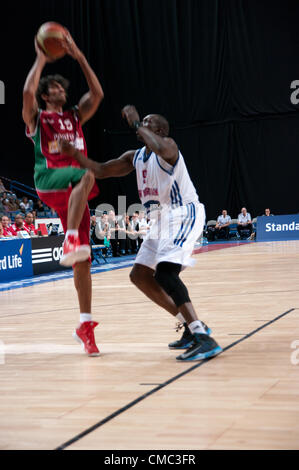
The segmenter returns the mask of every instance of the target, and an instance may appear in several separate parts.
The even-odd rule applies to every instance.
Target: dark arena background
[[[30,1],[18,3],[7,2],[1,6],[1,80],[5,83],[6,105],[0,107],[1,129],[1,175],[33,185],[33,145],[25,138],[21,113],[23,84],[35,57],[33,38],[40,24],[50,19],[62,23],[68,28],[98,76],[104,89],[105,97],[97,113],[85,127],[89,155],[100,162],[119,155],[125,150],[139,147],[138,143],[121,118],[120,111],[126,103],[135,104],[141,116],[150,113],[161,113],[169,119],[171,126],[171,135],[177,142],[185,158],[201,201],[205,204],[208,218],[214,218],[222,208],[227,208],[229,213],[236,216],[244,204],[254,217],[270,206],[274,214],[298,213],[299,197],[297,186],[299,143],[299,92],[298,27],[299,3],[295,0],[101,0],[58,0]],[[86,89],[84,77],[78,65],[68,56],[46,67],[44,73],[58,72],[71,79],[69,103],[76,103]],[[128,204],[138,201],[134,174],[122,179],[102,181],[100,199],[91,203],[106,202],[117,205],[117,195],[127,194]]]

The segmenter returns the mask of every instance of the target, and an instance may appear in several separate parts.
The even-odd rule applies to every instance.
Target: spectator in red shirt
[[[6,216],[2,216],[1,220],[3,228],[3,235],[6,237],[11,237],[16,236],[16,232],[14,231],[10,225],[10,219]]]
[[[33,231],[34,235],[37,235],[37,231],[33,223],[33,214],[30,212],[29,211],[26,215],[24,222],[24,229],[31,235],[32,233]]]
[[[2,222],[0,222],[0,238],[6,237],[4,235],[3,229]]]
[[[20,231],[24,231],[25,230],[24,223],[23,214],[20,213],[15,216],[15,221],[13,225],[12,226],[13,231],[17,233],[16,234]]]

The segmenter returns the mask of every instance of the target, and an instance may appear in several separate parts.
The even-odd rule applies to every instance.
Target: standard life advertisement
[[[299,214],[293,214],[291,215],[272,216],[270,217],[263,216],[257,218],[257,241],[270,241],[293,240],[299,240]]]
[[[12,240],[1,240],[0,245],[0,282],[4,282],[30,276],[33,274],[31,252],[31,239],[14,239]]]

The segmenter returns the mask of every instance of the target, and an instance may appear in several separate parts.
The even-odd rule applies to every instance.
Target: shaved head
[[[166,136],[168,136],[169,132],[169,124],[167,120],[164,116],[157,114],[154,115],[160,127],[165,133]]]
[[[148,124],[152,131],[165,137],[169,136],[169,124],[166,118],[163,116],[159,114],[152,114],[145,116],[143,119],[143,125]]]

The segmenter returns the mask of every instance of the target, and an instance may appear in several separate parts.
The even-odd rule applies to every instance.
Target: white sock
[[[185,323],[186,322],[182,314],[180,313],[179,312],[176,316],[177,320],[181,323]]]
[[[92,315],[87,313],[80,313],[80,323],[83,323],[88,321],[92,321]]]
[[[203,334],[207,334],[206,331],[203,326],[200,320],[196,320],[198,321],[194,321],[188,325],[189,328],[192,334],[197,333]]]
[[[67,230],[65,237],[66,238],[70,235],[78,236],[78,230]]]

